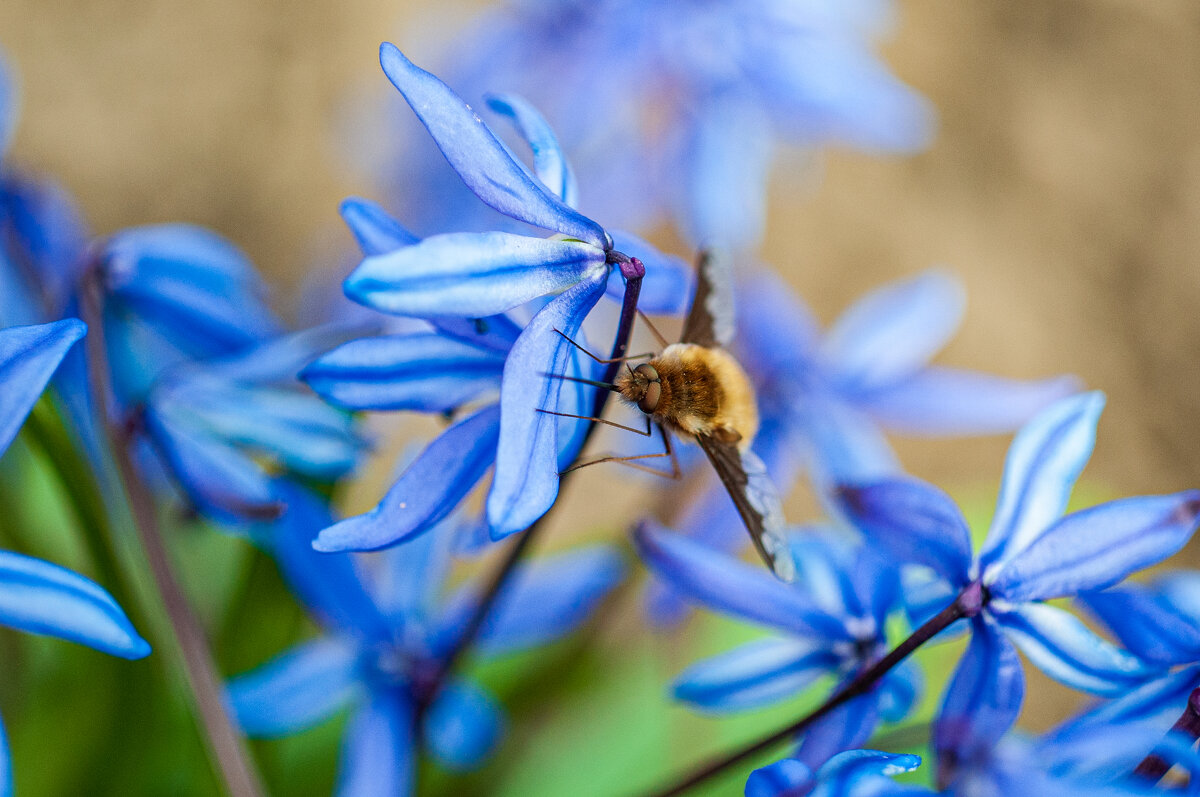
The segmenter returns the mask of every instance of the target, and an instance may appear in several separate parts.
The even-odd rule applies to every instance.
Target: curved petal
[[[558,296],[537,313],[513,347],[505,363],[501,391],[501,424],[495,475],[487,500],[487,517],[495,540],[527,528],[547,511],[557,496],[559,484],[559,451],[558,418],[547,413],[558,410],[563,381],[546,375],[565,373],[574,347],[562,336],[574,338],[584,318],[603,294],[607,274],[599,271]]]
[[[333,638],[321,638],[297,646],[252,671],[233,678],[228,685],[228,696],[241,728],[247,735],[271,737],[287,735],[318,723],[352,702],[362,689],[356,670],[358,648],[347,641]]]
[[[1135,497],[1113,501],[1068,515],[1045,531],[1010,560],[985,571],[984,579],[995,596],[1015,603],[1075,595],[1082,591],[1103,589],[1120,581],[1133,572],[1156,563],[1176,552],[1191,538],[1200,517],[1200,491],[1193,490],[1172,495]]]
[[[917,699],[925,689],[924,676],[921,667],[913,659],[905,659],[880,680],[878,690],[880,716],[884,722],[893,723],[901,721],[912,709]]]
[[[778,389],[777,385],[801,385],[814,368],[813,361],[820,330],[815,318],[789,285],[774,272],[764,268],[757,269],[737,284],[736,301],[738,325],[736,348],[745,354],[740,360],[760,390]]]
[[[446,336],[477,347],[484,347],[507,353],[520,335],[523,329],[506,314],[496,314],[480,318],[466,318],[450,316],[437,316],[426,319],[436,330]]]
[[[1074,484],[1090,456],[1094,445],[1096,426],[1105,402],[1104,394],[1096,391],[1061,400],[1039,414],[1018,432],[1009,449],[995,513],[979,559],[984,566],[1013,557],[1027,546],[1052,523],[1062,515]]]
[[[493,404],[458,422],[440,434],[400,476],[376,508],[365,514],[349,518],[322,530],[312,545],[316,550],[325,552],[378,550],[410,539],[429,530],[453,510],[479,481],[495,459],[500,430],[500,407]]]
[[[845,516],[866,535],[871,543],[882,546],[903,562],[925,565],[956,586],[966,584],[972,554],[969,528],[959,509],[945,493],[931,485],[912,479],[894,479],[860,485],[847,485],[838,489],[838,505]]]
[[[1142,683],[1157,671],[1143,664],[1138,658],[1097,636],[1072,614],[1047,604],[1031,603],[1017,607],[1010,611],[1002,611],[994,601],[990,612],[1001,627],[1035,665],[1056,680],[1081,691],[1110,696],[1118,695]]]
[[[805,637],[828,642],[850,640],[849,634],[839,619],[828,614],[800,589],[781,582],[762,569],[748,565],[724,553],[711,550],[684,537],[648,523],[644,523],[634,532],[634,542],[640,554],[654,572],[691,597],[717,611],[726,612],[750,621]]]
[[[343,745],[335,793],[337,797],[408,797],[415,792],[416,772],[416,743],[413,725],[414,710],[407,697],[399,692],[381,690],[373,695],[368,703],[358,710],[349,723]]]
[[[694,290],[695,269],[678,257],[660,252],[650,243],[627,232],[614,231],[612,235],[615,250],[639,259],[643,264],[646,272],[641,284],[637,308],[648,315],[664,315],[681,316],[687,313]],[[606,296],[619,302],[623,299],[624,281],[619,269],[613,269],[608,281]]]
[[[568,207],[574,208],[578,205],[577,187],[574,175],[554,132],[544,117],[526,99],[514,94],[492,94],[485,98],[489,108],[494,112],[509,119],[529,145],[533,155],[535,173],[542,184]]]
[[[456,678],[443,689],[430,707],[423,725],[423,737],[432,756],[449,769],[459,771],[475,769],[482,765],[496,748],[503,730],[504,720],[501,708],[489,694],[469,681]]]
[[[1164,573],[1154,580],[1154,588],[1170,606],[1196,624],[1200,626],[1200,572],[1192,570],[1185,570]]]
[[[821,359],[842,388],[854,392],[867,391],[902,380],[926,365],[931,357],[945,346],[960,324],[965,304],[965,292],[959,280],[947,271],[931,270],[911,278],[891,283],[867,294],[844,312],[827,333],[821,344]]]
[[[1129,584],[1099,592],[1090,592],[1080,595],[1077,599],[1105,624],[1126,647],[1143,660],[1165,667],[1200,661],[1200,626],[1195,615],[1183,613],[1156,589],[1151,589],[1139,584]]]
[[[855,698],[833,710],[811,725],[804,735],[795,757],[814,768],[820,767],[837,754],[859,748],[873,734],[879,722],[877,693],[869,693]]]
[[[909,754],[897,754],[865,749],[859,749],[838,753],[818,770],[819,786],[813,797],[827,797],[856,794],[855,788],[864,781],[885,777],[891,777],[914,770],[922,764],[920,756]]]
[[[789,758],[777,761],[767,766],[756,769],[750,774],[747,780],[744,793],[745,797],[787,797],[807,794],[815,782],[815,778],[811,769],[799,760]]]
[[[303,370],[300,377],[325,399],[341,407],[358,410],[412,410],[424,412],[443,412],[455,409],[486,391],[498,389],[504,361],[504,353],[463,343],[436,333],[424,333],[365,338],[349,342],[321,357]]]
[[[882,431],[869,416],[840,401],[812,394],[804,396],[804,408],[794,416],[809,448],[809,468],[812,480],[824,498],[838,484],[881,480],[902,475],[903,471],[891,447]]]
[[[406,248],[365,258],[347,278],[343,286],[348,297],[371,308],[393,314],[420,317],[444,315],[479,317],[500,313],[538,297],[560,291],[599,271],[606,277],[604,251],[586,242],[534,237],[501,232],[478,233],[451,233],[432,236]]]
[[[1180,714],[1200,679],[1200,665],[1192,665],[1175,671],[1131,690],[1115,699],[1102,702],[1091,709],[1065,723],[1056,733],[1062,732],[1079,727],[1094,727],[1117,726],[1135,723],[1157,723],[1164,732]]]
[[[86,333],[86,326],[78,319],[67,319],[43,325],[11,327],[0,331],[0,455],[4,452],[12,441],[68,350]]]
[[[340,204],[339,211],[344,221],[350,229],[364,255],[369,256],[377,255],[418,243],[420,239],[391,217],[379,204],[360,197],[349,197]]]
[[[476,640],[479,651],[490,656],[546,644],[570,632],[587,619],[595,608],[625,577],[627,568],[620,554],[610,546],[595,545],[545,557],[518,569],[497,598]],[[439,625],[446,640],[456,639],[478,604],[478,584],[464,588],[448,602]]]
[[[1019,427],[1054,402],[1078,392],[1081,386],[1077,377],[1065,376],[1036,381],[1015,380],[979,372],[935,367],[921,370],[906,380],[858,398],[855,403],[893,433],[934,436],[962,436],[1006,433]]]
[[[768,705],[790,697],[836,669],[840,660],[826,649],[812,642],[781,638],[770,638],[749,643],[691,666],[673,681],[672,690],[675,698],[698,708],[714,712],[736,711]]]
[[[96,583],[58,565],[12,552],[0,551],[0,623],[28,632],[51,635],[83,644],[107,653],[129,659],[142,658],[150,653],[150,646],[136,631],[114,599]]]
[[[561,202],[535,180],[514,159],[471,108],[439,79],[414,65],[394,45],[384,42],[380,49],[381,66],[390,81],[401,92],[449,162],[470,189],[488,205],[513,218],[584,241],[605,250],[611,245],[607,235],[599,225]]]
[[[939,761],[939,768],[953,768],[958,761],[966,762],[986,755],[1017,719],[1024,693],[1024,677],[1020,661],[1015,649],[1002,633],[981,616],[971,620],[972,634],[968,647],[954,674],[933,727],[933,742]]]

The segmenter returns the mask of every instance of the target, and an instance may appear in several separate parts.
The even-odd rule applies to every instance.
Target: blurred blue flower
[[[241,727],[252,736],[282,736],[310,726],[351,705],[354,709],[344,740],[337,794],[401,796],[413,792],[418,743],[447,768],[458,770],[478,767],[497,746],[504,721],[502,711],[488,692],[467,679],[451,677],[424,715],[421,729],[415,728],[416,706],[425,698],[440,662],[454,644],[477,605],[477,589],[470,583],[444,598],[442,594],[455,529],[447,528],[368,560],[355,561],[350,554],[318,554],[309,545],[315,533],[332,522],[324,503],[294,488],[287,496],[288,511],[274,529],[273,548],[285,577],[325,629],[325,635],[291,649],[256,670],[233,679],[228,688]],[[488,657],[545,644],[575,629],[625,574],[622,559],[608,547],[594,546],[551,556],[522,567],[501,593],[478,638],[476,651]],[[377,566],[368,581],[359,570],[360,565]]]
[[[65,568],[14,552],[0,551],[0,623],[24,631],[61,637],[123,658],[136,659],[149,655],[150,645],[140,637],[113,598],[101,586]],[[78,319],[68,319],[38,326],[20,326],[0,330],[0,455],[6,450],[67,351],[85,334],[86,328]],[[12,794],[11,765],[2,727],[0,725],[0,796]]]
[[[811,532],[793,534],[791,545],[797,569],[797,581],[787,585],[766,572],[666,530],[644,526],[634,534],[638,549],[652,571],[685,595],[714,609],[784,632],[787,636],[759,640],[690,667],[673,682],[674,696],[704,711],[721,712],[758,707],[791,697],[823,677],[832,675],[840,685],[846,683],[887,653],[886,623],[889,613],[898,606],[899,583],[891,563],[868,548],[855,547],[831,535]],[[835,710],[808,729],[794,758],[813,770],[840,752],[857,748],[869,739],[880,721],[897,722],[907,714],[920,689],[920,672],[908,662],[890,671],[873,690]]]
[[[1024,694],[1024,678],[1014,642],[1036,666],[1061,683],[1096,694],[1117,695],[1144,682],[1158,670],[1097,636],[1073,615],[1044,601],[1108,587],[1177,551],[1192,536],[1200,509],[1200,491],[1121,499],[1062,516],[1070,491],[1092,452],[1104,395],[1094,392],[1063,399],[1033,418],[1016,436],[1009,451],[995,514],[982,551],[973,555],[970,533],[961,513],[944,492],[914,479],[895,479],[845,486],[838,492],[843,511],[871,541],[900,561],[928,568],[944,599],[928,604],[931,609],[944,608],[956,599],[967,608],[972,637],[949,687],[933,732],[940,767],[952,769],[987,753],[1016,718]]]
[[[929,139],[931,113],[926,103],[889,73],[872,52],[873,40],[885,25],[889,4],[878,2],[790,2],[786,0],[695,2],[614,0],[558,2],[514,0],[485,11],[466,32],[448,40],[441,72],[470,99],[494,89],[518,92],[543,108],[583,163],[583,207],[625,226],[648,229],[671,215],[692,245],[753,248],[762,234],[767,183],[774,154],[780,142],[816,147],[836,143],[876,151],[913,151]],[[440,231],[463,221],[445,174],[410,158],[391,177],[425,231]]]
[[[890,777],[914,770],[921,765],[921,758],[915,755],[886,753],[874,750],[854,749],[836,755],[814,772],[807,764],[794,758],[784,759],[753,771],[746,782],[745,797],[899,797],[903,795],[932,794],[927,789],[909,784],[895,784]]]

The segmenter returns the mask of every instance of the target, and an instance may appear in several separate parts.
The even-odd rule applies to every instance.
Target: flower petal
[[[821,358],[843,389],[856,392],[867,391],[902,380],[926,365],[930,358],[944,346],[959,326],[965,305],[964,289],[958,279],[948,272],[931,269],[915,277],[891,283],[867,294],[844,312],[827,333],[821,344]]]
[[[961,436],[1005,433],[1017,428],[1053,402],[1078,392],[1081,383],[1075,377],[1063,376],[1037,381],[1014,380],[979,372],[936,367],[929,367],[904,380],[857,399],[858,406],[894,433],[935,436]]]
[[[228,685],[228,694],[240,726],[247,735],[271,737],[287,735],[316,724],[337,712],[360,694],[361,687],[356,670],[358,647],[347,640],[325,637],[298,645],[254,670],[233,678]]]
[[[495,459],[500,429],[500,406],[493,404],[458,422],[439,435],[403,473],[376,507],[368,513],[346,519],[321,531],[313,545],[316,550],[325,552],[375,550],[403,542],[429,530],[452,511],[479,481]]]
[[[533,155],[535,173],[543,186],[570,208],[576,208],[578,199],[576,180],[554,132],[544,117],[526,99],[514,94],[492,94],[484,98],[492,111],[509,119],[529,145]]]
[[[559,484],[559,449],[558,418],[538,410],[558,411],[562,381],[545,375],[565,373],[574,348],[563,336],[575,337],[584,318],[603,294],[607,273],[597,272],[558,296],[537,313],[513,347],[505,363],[501,392],[501,424],[495,475],[487,500],[487,517],[495,540],[526,528],[547,511],[557,496]]]
[[[687,313],[694,290],[695,269],[678,257],[660,252],[650,243],[627,232],[614,231],[612,235],[615,250],[639,259],[645,267],[645,272],[641,285],[638,300],[638,309],[649,315],[664,315],[681,316]],[[619,269],[612,269],[605,294],[616,301],[622,301],[624,290],[624,280]]]
[[[350,197],[343,201],[339,207],[339,212],[355,237],[362,252],[367,256],[378,255],[417,243],[420,239],[391,217],[379,204],[360,197]]]
[[[142,658],[150,653],[150,646],[136,631],[114,599],[96,583],[58,565],[12,552],[0,551],[0,623],[28,632],[51,635],[86,645],[107,653],[129,659]]]
[[[750,621],[822,641],[841,641],[851,638],[839,618],[829,615],[801,590],[780,581],[759,567],[752,567],[724,553],[711,550],[684,537],[645,522],[634,534],[634,542],[640,554],[654,572],[691,597],[717,611],[726,612]]]
[[[795,759],[787,758],[754,770],[748,777],[744,790],[745,797],[791,797],[791,795],[805,795],[815,782],[815,777],[811,769],[803,763]]]
[[[894,479],[886,481],[840,487],[838,494],[839,510],[866,535],[871,543],[882,546],[903,562],[925,565],[955,585],[965,585],[971,561],[971,542],[969,529],[957,506],[945,493],[933,486],[914,479]]]
[[[774,272],[766,269],[757,269],[737,285],[736,300],[738,327],[735,348],[744,355],[739,359],[762,393],[777,389],[791,394],[810,372],[820,331],[816,319],[788,284]]]
[[[1164,667],[1200,661],[1200,626],[1196,615],[1182,612],[1157,590],[1138,584],[1128,584],[1099,592],[1087,592],[1076,598],[1105,624],[1127,648],[1142,659]]]
[[[43,325],[11,327],[0,331],[0,455],[4,452],[12,441],[68,350],[86,333],[86,326],[78,319],[67,319]]]
[[[985,570],[984,579],[995,596],[1015,603],[1075,595],[1083,591],[1103,589],[1120,581],[1133,572],[1158,562],[1177,551],[1190,539],[1200,516],[1200,491],[1193,490],[1172,495],[1135,497],[1113,501],[1068,515],[1033,540],[1009,561]]]
[[[570,632],[588,619],[595,608],[625,577],[627,567],[616,550],[607,546],[595,545],[545,557],[520,568],[505,586],[484,623],[476,642],[481,653],[492,656],[546,644]],[[473,584],[464,588],[447,603],[440,626],[446,640],[455,639],[478,605],[479,593],[478,585]]]
[[[1094,727],[1117,726],[1136,723],[1157,723],[1164,732],[1180,714],[1200,678],[1200,665],[1193,665],[1175,671],[1133,689],[1115,699],[1102,702],[1091,709],[1065,723],[1056,733],[1076,727]]]
[[[878,694],[869,693],[853,699],[830,712],[812,724],[805,732],[795,757],[813,768],[820,767],[837,754],[859,748],[873,734],[879,723],[878,706]]]
[[[12,763],[2,718],[0,718],[0,797],[12,797],[13,792],[12,771]],[[4,120],[0,115],[0,125]],[[0,148],[0,155],[4,154]]]
[[[981,616],[971,620],[972,634],[968,647],[954,674],[933,729],[934,748],[938,756],[940,769],[952,771],[958,762],[968,762],[987,754],[1015,721],[1023,699],[1025,683],[1020,660],[1014,647],[996,627]],[[939,782],[944,780],[940,771]]]
[[[494,751],[502,734],[504,722],[502,711],[492,696],[469,681],[457,679],[452,681],[443,689],[430,707],[423,726],[423,737],[427,744],[431,755],[443,765],[454,771],[472,770],[481,766]]]
[[[991,614],[1009,636],[1035,665],[1056,680],[1081,691],[1110,696],[1121,694],[1142,683],[1155,672],[1136,657],[1099,637],[1072,614],[1050,605],[1038,603],[1028,603],[1005,612],[992,602]]]
[[[924,690],[924,676],[921,667],[912,659],[905,659],[881,679],[878,687],[880,716],[884,722],[891,723],[899,722],[911,711],[917,699]]]
[[[915,770],[923,763],[918,755],[888,753],[875,750],[859,749],[844,752],[836,755],[820,768],[817,773],[820,784],[813,797],[834,797],[838,795],[856,794],[855,787],[863,781],[885,777],[891,777]],[[881,793],[871,790],[871,794]]]
[[[418,317],[445,315],[480,317],[500,313],[541,296],[560,291],[599,271],[606,277],[604,250],[580,241],[542,238],[499,232],[437,234],[409,247],[365,258],[344,282],[344,290],[351,299],[383,312]]]
[[[769,638],[755,641],[692,665],[671,683],[674,697],[695,707],[714,712],[736,711],[768,705],[790,697],[836,669],[840,660],[830,652],[811,642],[787,638]]]
[[[335,794],[339,797],[406,797],[414,793],[416,780],[416,743],[413,726],[414,709],[406,696],[397,691],[381,690],[371,696],[370,701],[356,712],[348,726],[343,745]]]
[[[503,146],[471,108],[439,79],[414,65],[394,45],[385,42],[380,49],[380,59],[383,70],[394,86],[401,92],[451,165],[471,190],[488,205],[513,218],[584,241],[605,250],[611,246],[607,235],[599,225],[561,202],[528,174]]]
[[[404,335],[392,335],[355,340],[341,346],[316,360],[301,373],[301,378],[325,399],[344,408],[358,410],[413,410],[423,412],[445,412],[456,408],[489,390],[498,390],[504,359],[504,352],[470,345],[433,332]]]
[[[1062,515],[1075,482],[1090,456],[1095,442],[1095,429],[1105,402],[1104,394],[1096,391],[1061,400],[1039,414],[1019,431],[1009,449],[995,514],[979,559],[984,566],[1015,556]]]

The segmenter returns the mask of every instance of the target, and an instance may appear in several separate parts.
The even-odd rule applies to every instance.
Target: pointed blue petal
[[[813,481],[823,497],[838,484],[875,481],[902,475],[903,471],[894,452],[880,428],[869,416],[842,402],[815,395],[806,396],[805,407],[793,417],[810,450],[808,467]]]
[[[483,764],[496,748],[503,730],[504,718],[501,710],[492,696],[469,681],[456,679],[444,688],[429,709],[423,727],[423,735],[431,755],[443,765],[454,771],[463,771],[477,768]]]
[[[844,390],[865,391],[902,380],[926,365],[931,357],[943,347],[959,326],[965,305],[965,295],[960,281],[947,271],[929,270],[915,277],[889,284],[866,295],[844,312],[827,333],[821,345],[821,357]]]
[[[907,716],[918,698],[924,690],[924,676],[921,667],[912,659],[906,659],[894,668],[881,680],[878,689],[880,715],[884,722],[895,723]]]
[[[1063,399],[1042,412],[1021,429],[1010,445],[995,513],[979,560],[985,566],[1015,556],[1062,515],[1074,484],[1093,451],[1096,426],[1105,402],[1104,395],[1097,391]]]
[[[787,283],[774,272],[766,269],[757,269],[737,285],[736,300],[738,331],[735,341],[737,349],[745,354],[740,360],[761,392],[774,390],[791,391],[791,386],[800,384],[811,369],[820,331],[816,319]]]
[[[1200,664],[1178,670],[1133,689],[1115,699],[1102,702],[1093,708],[1064,724],[1063,728],[1117,726],[1139,722],[1158,723],[1159,727],[1165,729],[1179,716],[1189,696],[1200,680]]]
[[[1142,659],[1164,667],[1200,661],[1200,629],[1196,615],[1182,612],[1158,591],[1139,584],[1129,584],[1099,592],[1090,592],[1080,595],[1077,599],[1105,624],[1125,646]]]
[[[0,455],[4,452],[12,441],[68,350],[86,333],[86,326],[78,319],[67,319],[43,325],[12,327],[0,331]]]
[[[607,235],[600,226],[557,199],[521,167],[468,105],[435,76],[415,66],[391,43],[383,43],[380,49],[380,62],[387,77],[404,96],[451,165],[471,190],[488,205],[513,218],[607,249],[610,244]]]
[[[870,542],[884,547],[901,561],[925,565],[955,585],[965,585],[971,561],[971,542],[969,529],[957,506],[945,493],[931,485],[912,479],[894,479],[858,486],[846,485],[838,491],[839,508],[851,522],[865,534]]]
[[[481,318],[465,318],[450,316],[437,316],[426,319],[432,326],[444,335],[476,347],[493,349],[507,354],[523,329],[508,316],[501,313]]]
[[[546,644],[572,631],[588,619],[595,608],[625,577],[627,568],[616,550],[607,546],[595,545],[541,558],[535,562],[520,568],[499,595],[480,632],[476,645],[484,655],[492,656]],[[464,588],[448,601],[440,622],[442,635],[448,640],[456,638],[478,604],[478,586],[474,584]]]
[[[971,620],[972,635],[967,649],[954,674],[933,727],[933,745],[943,766],[948,762],[971,761],[987,754],[1015,721],[1023,699],[1025,684],[1021,663],[1015,648],[1000,631],[982,617]]]
[[[446,649],[438,649],[430,640],[440,609],[443,590],[452,563],[457,534],[461,529],[459,515],[455,513],[433,527],[430,532],[419,536],[402,545],[393,546],[374,558],[383,561],[373,575],[371,587],[377,603],[392,621],[394,627],[400,627],[407,645],[411,642],[427,655],[443,655]]]
[[[313,544],[317,551],[375,550],[402,542],[427,531],[451,512],[477,483],[494,461],[500,430],[500,409],[498,405],[488,405],[474,414],[458,422],[439,435],[403,473],[376,508],[365,514],[346,519],[323,530]]]
[[[961,583],[956,586],[947,581],[927,567],[902,567],[901,576],[904,608],[910,627],[917,628],[923,625],[955,600],[961,589]],[[956,622],[934,638],[940,641],[965,632],[967,628],[965,622]]]
[[[806,795],[815,782],[814,773],[806,765],[795,759],[787,758],[754,770],[747,779],[744,793],[746,797],[790,797],[794,795]]]
[[[688,311],[694,290],[695,269],[680,258],[661,252],[648,242],[627,232],[613,231],[614,250],[639,259],[643,263],[646,272],[641,284],[638,301],[638,309],[649,315],[665,315],[682,316]],[[606,296],[619,302],[623,299],[624,281],[619,269],[613,269],[608,281]]]
[[[1135,497],[1113,501],[1068,515],[1045,531],[1007,563],[984,570],[984,580],[996,597],[1015,602],[1071,596],[1083,591],[1103,589],[1120,581],[1133,572],[1159,562],[1179,550],[1192,537],[1200,512],[1200,491],[1187,491],[1173,495]]]
[[[711,550],[682,536],[646,523],[634,533],[634,540],[640,554],[654,572],[694,599],[717,611],[727,612],[747,620],[817,640],[831,642],[851,639],[839,618],[828,614],[800,589],[781,582],[760,567],[752,567],[724,553]]]
[[[1074,377],[1064,376],[1037,381],[1014,380],[979,372],[936,367],[921,370],[906,380],[857,398],[857,405],[894,433],[933,436],[962,436],[1006,433],[1019,427],[1052,403],[1080,391],[1080,381]]]
[[[301,378],[320,395],[338,406],[358,410],[412,410],[424,412],[443,412],[454,409],[489,390],[498,390],[505,353],[463,343],[436,333],[422,333],[365,338],[349,342],[316,360],[301,373]]]
[[[604,251],[592,245],[578,241],[530,237],[501,232],[455,233],[432,236],[412,246],[364,259],[345,281],[344,288],[349,297],[362,304],[387,313],[420,317],[447,315],[478,317],[500,313],[541,296],[560,291],[598,272],[607,277]]]
[[[228,695],[241,728],[248,735],[269,737],[287,735],[318,723],[350,703],[362,690],[356,669],[358,647],[345,640],[327,637],[298,645],[254,670],[233,678],[228,685]]]
[[[339,209],[344,221],[350,229],[364,255],[371,257],[418,243],[420,239],[391,217],[379,204],[360,197],[350,197],[342,202]]]
[[[125,614],[110,595],[96,583],[58,565],[12,552],[0,551],[0,623],[28,632],[51,635],[83,644],[107,653],[129,659],[142,658],[150,653],[150,646],[134,629]]]
[[[815,769],[822,766],[837,754],[856,749],[868,740],[878,726],[878,696],[873,692],[853,699],[830,712],[812,724],[805,732],[795,757]]]
[[[577,187],[574,175],[554,132],[544,117],[526,99],[514,94],[492,94],[485,98],[489,108],[494,112],[509,119],[529,145],[533,155],[535,173],[543,186],[566,205],[574,209],[577,205]]]
[[[889,753],[876,750],[859,749],[844,752],[834,756],[818,770],[817,775],[820,785],[814,794],[823,797],[857,794],[855,787],[863,781],[885,777],[891,777],[917,769],[923,761],[918,755]],[[871,789],[870,794],[878,793]]]
[[[398,691],[378,690],[353,716],[347,728],[342,750],[335,793],[336,797],[408,797],[416,791],[416,743],[414,731],[414,709],[406,695]]]
[[[684,671],[671,683],[674,697],[695,707],[713,712],[738,711],[772,704],[794,695],[825,675],[835,672],[840,659],[817,643],[785,638],[770,638],[749,643],[723,654],[703,660]]]
[[[563,336],[574,338],[584,318],[603,294],[607,274],[599,271],[558,296],[536,314],[514,346],[505,363],[501,392],[501,424],[495,475],[487,500],[487,517],[495,540],[526,528],[549,509],[557,496],[559,483],[559,440],[557,418],[539,410],[558,411],[563,381],[544,375],[565,373],[574,348]]]
[[[1142,663],[1138,658],[1099,637],[1073,615],[1056,607],[1039,603],[1028,603],[1006,612],[994,601],[990,613],[1033,664],[1056,680],[1078,690],[1109,696],[1121,694],[1142,683],[1157,670]]]
[[[1154,587],[1166,602],[1178,612],[1200,627],[1200,572],[1192,570],[1165,572],[1155,579]]]

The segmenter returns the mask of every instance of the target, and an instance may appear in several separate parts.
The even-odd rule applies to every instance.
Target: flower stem
[[[1168,733],[1184,734],[1191,743],[1200,738],[1200,686],[1191,692],[1185,709]],[[1141,761],[1134,771],[1135,775],[1145,778],[1154,783],[1160,781],[1171,768],[1171,763],[1160,754],[1152,752]]]
[[[482,594],[482,598],[455,643],[431,674],[417,707],[418,729],[421,718],[442,689],[448,677],[474,643],[503,588],[520,562],[526,557],[541,529],[545,528],[544,520],[549,515],[543,515],[539,520],[519,534]],[[612,251],[608,256],[620,269],[626,280],[621,313],[610,357],[615,360],[624,356],[627,351],[637,310],[637,303],[645,270],[640,260]],[[596,396],[592,414],[595,419],[602,416],[610,391],[601,389]],[[622,363],[616,362],[609,364],[601,381],[611,382]],[[588,441],[599,424],[593,420],[588,427],[579,450],[583,451]],[[560,483],[570,474],[565,474],[560,479]]]
[[[980,586],[976,583],[969,586],[949,605],[915,631],[910,636],[877,662],[861,672],[820,706],[799,720],[715,761],[703,765],[669,786],[649,793],[657,797],[669,797],[682,794],[729,768],[770,749],[802,732],[815,722],[849,701],[866,693],[889,671],[931,638],[957,620],[977,614],[982,604]]]
[[[210,753],[223,779],[227,792],[234,797],[256,797],[264,793],[258,774],[252,765],[243,739],[229,717],[224,694],[202,626],[192,610],[172,568],[151,495],[135,469],[131,450],[134,439],[130,425],[114,422],[109,366],[103,332],[103,296],[97,268],[88,268],[81,282],[81,310],[89,329],[86,348],[92,387],[134,522],[137,536],[169,623]]]

